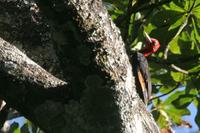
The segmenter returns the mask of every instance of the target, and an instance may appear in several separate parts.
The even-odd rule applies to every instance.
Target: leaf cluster
[[[161,49],[155,54],[148,58],[149,62],[153,86],[154,97],[152,100],[152,112],[156,120],[161,128],[170,128],[176,126],[182,126],[191,127],[190,123],[182,119],[183,116],[192,114],[188,108],[189,104],[194,104],[197,110],[197,113],[195,119],[196,124],[200,127],[200,83],[200,29],[200,0],[146,0],[148,1],[140,0],[117,0],[113,1],[109,0],[103,0],[112,18],[120,29],[124,40],[127,44],[128,52],[135,48],[136,48],[144,42],[144,37],[143,32],[145,31],[150,34],[151,37],[158,39],[161,45]]]

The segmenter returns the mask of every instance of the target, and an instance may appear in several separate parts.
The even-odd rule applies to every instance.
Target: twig
[[[172,66],[170,67],[179,72],[181,72],[185,74],[189,74],[189,72],[173,64],[169,65]]]
[[[155,96],[149,99],[151,100],[148,101],[151,101],[159,98],[165,96],[169,94],[175,90],[180,86],[180,83],[178,83],[173,89],[166,93],[162,94],[158,96]]]
[[[164,59],[166,60],[168,56],[168,52],[170,47],[170,43],[178,36],[180,35],[180,34],[187,25],[188,21],[190,15],[188,15],[188,16],[184,22],[180,27],[176,34],[167,45],[164,51]]]
[[[188,71],[181,68],[170,62],[166,60],[162,60],[161,58],[150,57],[149,60],[151,60],[155,62],[160,64],[160,63],[164,65],[165,66],[169,67],[179,72],[186,74],[190,74]]]

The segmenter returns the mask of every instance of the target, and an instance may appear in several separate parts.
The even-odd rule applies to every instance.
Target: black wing
[[[147,59],[143,56],[144,55],[138,52],[137,52],[135,53],[134,53],[132,57],[133,65],[134,76],[136,77],[136,87],[138,88],[136,88],[140,96],[143,100],[145,103],[146,104],[147,104],[149,99],[150,99],[151,95],[152,89],[151,79],[149,70],[148,65]]]

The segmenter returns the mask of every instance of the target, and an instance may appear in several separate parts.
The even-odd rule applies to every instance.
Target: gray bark
[[[100,133],[139,133],[160,132],[151,114],[147,111],[145,106],[136,93],[134,82],[134,78],[132,74],[132,69],[125,49],[125,45],[121,37],[119,30],[112,21],[100,0],[95,1],[89,0],[70,0],[60,4],[62,10],[70,12],[77,27],[84,42],[83,44],[77,44],[78,48],[89,50],[86,59],[91,60],[78,64],[71,62],[75,58],[68,56],[68,52],[72,49],[78,50],[72,47],[76,44],[63,43],[69,49],[64,56],[65,62],[55,53],[59,51],[50,44],[58,43],[48,40],[48,47],[43,48],[51,53],[51,57],[45,52],[43,58],[51,59],[52,55],[57,64],[52,67],[58,71],[53,72],[63,79],[69,79],[68,82],[63,81],[49,73],[29,58],[9,42],[13,42],[10,36],[1,35],[6,41],[1,38],[0,45],[0,76],[0,81],[1,85],[0,90],[0,97],[4,99],[11,107],[16,109],[47,132],[67,132],[78,133],[82,132],[93,133],[91,132]],[[45,21],[33,19],[34,15],[42,16],[42,15],[55,13],[51,10],[47,9],[48,5],[38,1],[37,5],[32,3],[28,6],[24,6],[21,10],[26,9],[23,13],[27,13],[26,16],[30,16],[34,21],[29,23],[33,25],[41,21],[45,23]],[[74,89],[81,87],[76,84],[80,84],[85,88],[81,91],[78,100],[71,95]],[[56,20],[52,19],[52,14],[46,19],[53,21],[51,27],[58,28]],[[56,31],[56,35],[50,32],[55,40],[58,35],[63,37],[65,33]],[[23,41],[23,45],[29,48],[30,42]],[[42,9],[43,13],[38,15],[37,8]],[[61,11],[55,6],[56,14]],[[33,9],[34,6],[33,14],[30,13],[28,9]],[[61,42],[69,41],[70,38],[64,39]],[[62,60],[64,64],[67,68],[62,67]],[[8,21],[7,25],[14,25]],[[89,67],[91,71],[84,71]],[[29,53],[30,49],[24,52],[33,55]],[[36,61],[40,58],[36,55]],[[24,38],[19,39],[21,43]],[[41,29],[36,26],[35,29]],[[17,33],[16,38],[20,36]],[[35,35],[29,39],[35,38]],[[0,5],[2,9],[4,5]],[[39,64],[43,62],[39,60]],[[75,72],[72,70],[80,70]],[[11,31],[7,30],[8,34]],[[18,33],[22,32],[19,29]],[[39,38],[44,37],[39,35]],[[69,65],[73,66],[68,68]],[[63,13],[63,19],[65,17]],[[65,74],[60,74],[62,72]]]

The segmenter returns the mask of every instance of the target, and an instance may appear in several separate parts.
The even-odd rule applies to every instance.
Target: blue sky
[[[195,118],[197,111],[197,110],[193,103],[188,106],[189,111],[190,109],[191,115],[187,116],[184,116],[183,119],[189,122],[192,126],[192,128],[178,127],[174,128],[176,133],[198,133],[199,130],[197,124],[195,122]]]
[[[181,117],[184,118],[182,119],[188,122],[192,125],[192,128],[187,128],[182,126],[180,127],[174,127],[175,133],[198,133],[199,129],[196,123],[195,122],[195,117],[197,113],[197,109],[193,103],[191,103],[188,107],[189,111],[190,109],[191,115]],[[171,93],[172,95],[175,91],[179,90],[180,91],[182,91],[186,88],[184,87],[179,87],[181,88],[177,89],[173,92]],[[164,100],[170,95],[165,95],[167,96],[164,96],[160,99]],[[149,106],[148,109],[150,109]],[[159,95],[161,94],[156,94]]]

